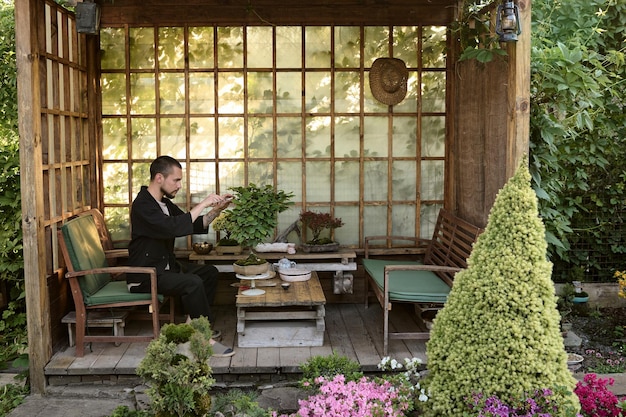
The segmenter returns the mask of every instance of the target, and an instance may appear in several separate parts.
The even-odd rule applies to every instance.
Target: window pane
[[[219,145],[218,156],[221,158],[243,158],[243,139],[244,135],[243,128],[244,126],[243,119],[238,117],[223,117],[219,119]]]
[[[265,113],[272,114],[273,110],[273,76],[271,73],[249,72],[247,80],[248,86],[248,111],[251,113]]]
[[[331,120],[330,117],[313,117],[307,118],[306,135],[306,157],[326,157],[330,156],[330,124]]]
[[[294,197],[293,201],[302,201],[302,183],[303,179],[302,164],[299,162],[280,162],[278,165],[277,176],[277,180],[280,185],[280,188],[287,192],[294,192]]]
[[[335,65],[340,68],[360,68],[360,63],[361,52],[360,49],[360,29],[357,27],[335,27]]]
[[[125,54],[124,29],[120,28],[102,28],[100,32],[101,63],[101,67],[103,70],[116,69],[125,69]]]
[[[277,158],[286,158],[301,157],[302,153],[302,136],[301,119],[294,117],[282,117],[277,119]]]
[[[445,157],[445,117],[441,116],[427,116],[422,118],[422,157]]]
[[[189,101],[190,113],[207,114],[213,114],[215,105],[214,96],[214,78],[213,74],[205,73],[191,73],[189,76]]]
[[[189,187],[192,199],[192,204],[197,204],[210,194],[216,192],[216,167],[214,162],[191,162],[189,165],[189,174],[190,182]]]
[[[342,72],[344,71],[335,73],[335,111],[341,113],[358,113],[360,109],[360,73],[356,72]]]
[[[140,190],[142,185],[148,185],[150,176],[149,169],[150,163],[134,163],[132,166],[132,191],[133,199]],[[156,154],[152,156],[152,158],[156,158]]]
[[[125,74],[102,74],[101,81],[102,113],[104,115],[118,114],[126,114],[126,78]]]
[[[276,68],[300,68],[302,64],[302,31],[300,27],[276,27]]]
[[[249,136],[248,149],[250,158],[271,158],[273,154],[273,122],[271,117],[250,117],[248,120],[248,138]]]
[[[308,162],[306,165],[306,177],[308,180],[306,185],[307,201],[314,202],[322,202],[330,200],[330,163],[325,161],[323,162]]]
[[[418,107],[418,90],[419,92],[418,83],[418,73],[415,71],[409,71],[408,75],[407,86],[407,92],[405,98],[399,103],[394,106],[394,112],[400,112],[413,113],[417,111]]]
[[[416,157],[417,152],[416,121],[414,117],[394,117],[393,122],[393,140],[392,144],[393,150],[392,152],[394,157]]]
[[[126,141],[127,133],[127,126],[126,119],[118,118],[108,118],[102,120],[103,138],[103,144],[102,155],[104,159],[128,159],[128,150]]]
[[[146,159],[156,157],[157,153],[156,142],[156,128],[155,119],[149,118],[134,118],[131,120],[132,138],[132,157],[135,159]]]
[[[363,174],[364,180],[364,201],[387,201],[388,190],[387,181],[388,177],[387,162],[383,161],[366,161],[364,164],[364,170]]]
[[[215,158],[215,123],[213,118],[190,118],[190,155],[196,158]]]
[[[302,89],[301,73],[288,72],[286,73],[277,73],[276,76],[277,93],[276,98],[277,99],[276,108],[277,113],[300,113],[302,108],[302,99],[301,95]]]
[[[185,120],[182,118],[162,118],[160,122],[161,153],[167,154],[177,159],[182,160],[186,159],[186,137]]]
[[[336,241],[343,245],[351,245],[358,246],[360,245],[359,222],[359,214],[358,207],[342,207],[340,206],[335,208],[334,216],[341,219],[344,224],[343,226],[334,230],[334,236]]]
[[[390,57],[389,48],[389,27],[365,27],[364,33],[365,35],[363,43],[364,47],[364,56],[365,66],[370,67],[376,58],[383,57]]]
[[[359,168],[360,166],[358,161],[342,161],[335,163],[335,199],[338,201],[358,201],[360,192],[359,185]]]
[[[386,157],[388,154],[387,144],[388,138],[388,134],[387,117],[364,117],[364,144],[365,156],[369,156]]]
[[[220,162],[218,168],[220,183],[220,193],[224,193],[229,192],[229,188],[241,186],[245,184],[244,173],[244,164],[241,162]]]
[[[421,200],[443,200],[444,172],[444,165],[443,161],[422,161],[422,165],[421,174],[422,178],[421,187]]]
[[[447,28],[443,26],[425,26],[423,29],[423,38],[422,61],[424,67],[435,68],[445,68],[446,64],[446,34]]]
[[[103,177],[107,179],[104,189],[105,203],[111,204],[122,203],[127,203],[128,199],[128,168],[126,163],[103,163]]]
[[[214,65],[214,32],[212,27],[193,27],[189,29],[188,53],[189,67],[192,68],[212,68]]]
[[[272,68],[272,27],[247,27],[247,64],[249,68]]]
[[[408,68],[416,68],[418,65],[417,57],[418,39],[419,31],[418,27],[394,27],[393,36],[393,56],[403,60]]]
[[[306,102],[305,104],[307,112],[316,113],[326,113],[330,112],[331,90],[331,80],[330,73],[324,72],[306,73],[306,81],[305,90]]]
[[[392,175],[393,177],[393,186],[392,199],[398,201],[415,201],[417,197],[417,184],[416,175],[417,163],[414,161],[395,161],[392,163],[393,169]]]
[[[440,204],[422,204],[420,212],[420,237],[426,239],[432,238],[434,231],[438,214],[440,210],[443,206]]]
[[[129,209],[125,207],[108,207],[104,213],[105,221],[108,230],[114,243],[114,247],[119,248],[126,247],[128,246],[128,242],[131,238]]]
[[[152,69],[155,67],[154,46],[154,29],[149,27],[145,27],[141,28],[129,28],[130,54],[130,69]]]
[[[446,90],[445,75],[443,72],[425,72],[422,77],[422,112],[445,112],[445,95]]]
[[[155,114],[156,110],[155,103],[155,74],[131,74],[131,102],[134,104],[131,107],[131,114]]]
[[[159,67],[162,69],[184,68],[184,33],[183,28],[177,27],[164,27],[159,29],[158,35],[159,37],[158,41],[159,43],[158,51]]]
[[[160,111],[164,114],[180,114],[184,113],[185,107],[185,75],[177,73],[160,73],[159,96]]]
[[[259,186],[272,185],[274,176],[273,173],[273,164],[266,162],[250,162],[248,165],[248,174],[249,182],[255,184]]]
[[[331,64],[331,48],[330,27],[309,27],[305,29],[305,51],[306,53],[305,60],[307,68],[330,68]]]
[[[383,235],[387,234],[387,206],[367,206],[364,208],[363,223],[363,236]]]
[[[218,37],[218,66],[222,68],[243,68],[243,28],[239,27],[221,27],[217,29]]]
[[[396,204],[393,206],[392,217],[392,234],[401,236],[412,235],[415,229],[416,217],[415,205],[406,205]]]
[[[240,72],[229,72],[225,73],[220,73],[218,77],[218,112],[222,114],[232,114],[243,113],[244,95],[243,74]]]
[[[337,117],[335,120],[335,157],[343,157],[358,158],[360,154],[360,140],[359,119],[356,117]]]

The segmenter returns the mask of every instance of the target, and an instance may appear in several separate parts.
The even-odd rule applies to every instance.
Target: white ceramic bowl
[[[288,269],[279,269],[279,275],[283,281],[292,282],[308,281],[311,277],[311,271],[295,268]]]

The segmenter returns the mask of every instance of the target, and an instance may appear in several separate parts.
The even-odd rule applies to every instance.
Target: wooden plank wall
[[[463,88],[456,88],[456,141],[454,158],[457,214],[462,218],[481,227],[486,225],[488,215],[497,193],[507,180],[507,137],[508,115],[507,111],[508,77],[508,63],[503,59],[497,59],[485,64],[472,60],[457,63],[457,84]]]

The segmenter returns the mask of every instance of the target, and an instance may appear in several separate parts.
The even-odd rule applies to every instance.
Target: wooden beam
[[[46,261],[45,240],[43,224],[43,192],[41,128],[40,124],[39,55],[38,34],[39,29],[45,29],[39,23],[44,18],[38,15],[45,3],[39,0],[26,0],[15,2],[16,49],[20,148],[20,165],[25,286],[26,298],[31,394],[43,394],[46,386],[44,368],[52,354],[51,335],[49,317],[50,308],[46,277]]]
[[[387,1],[371,0],[315,0],[286,2],[274,0],[256,0],[252,3],[248,0],[193,0],[184,2],[168,0],[117,0],[113,2],[102,1],[101,24],[105,26],[125,24],[134,25],[210,24],[225,25],[237,24],[262,25],[313,25],[317,24],[356,25],[362,24],[379,26],[384,25],[445,25],[453,21],[456,10],[457,0],[391,0]]]
[[[507,51],[510,58],[508,77],[508,104],[507,141],[507,161],[506,172],[507,178],[513,176],[523,156],[529,154],[530,116],[530,66],[531,44],[531,6],[532,0],[518,0],[521,30],[518,41],[507,44]]]

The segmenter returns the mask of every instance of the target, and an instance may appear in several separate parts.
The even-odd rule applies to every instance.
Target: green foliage
[[[238,389],[231,389],[224,393],[221,393],[215,396],[212,404],[211,415],[218,415],[215,413],[219,412],[225,417],[234,417],[238,416],[255,417],[268,417],[272,415],[271,412],[260,407],[257,401],[258,395],[256,392],[248,392]]]
[[[534,188],[539,198],[539,211],[545,223],[549,257],[555,263],[555,279],[564,280],[570,266],[581,266],[589,272],[608,279],[626,252],[626,240],[623,233],[626,208],[626,170],[623,162],[626,157],[626,121],[623,98],[626,94],[626,70],[623,39],[626,31],[626,3],[615,0],[579,0],[557,1],[538,0],[533,3],[533,30],[531,58],[531,170]],[[601,262],[597,257],[600,252],[603,258]]]
[[[171,342],[176,344],[183,343],[189,341],[191,335],[195,331],[191,325],[186,323],[180,324],[175,325],[167,323],[163,327],[161,331],[165,336],[167,342],[170,343]]]
[[[140,363],[136,371],[149,387],[148,394],[152,401],[152,408],[160,417],[190,417],[206,414],[211,406],[210,390],[215,381],[211,376],[211,369],[208,364],[211,351],[210,342],[211,332],[209,323],[206,318],[202,317],[192,320],[190,324],[164,325],[158,339],[153,340],[148,346],[145,357]],[[169,341],[165,333],[178,336],[188,333],[189,326],[194,330],[189,337],[189,347]]]
[[[245,187],[232,187],[235,207],[228,210],[224,226],[230,233],[231,238],[246,246],[254,246],[269,237],[274,231],[277,225],[277,214],[286,210],[294,203],[288,201],[293,197],[293,193],[287,193],[281,190],[275,190],[273,186],[269,185],[258,187],[253,183]]]
[[[340,356],[334,352],[332,355],[323,356],[319,355],[311,357],[300,367],[302,374],[301,385],[311,384],[312,386],[315,378],[322,376],[330,380],[336,375],[344,375],[346,381],[358,381],[363,375],[360,369],[360,364],[344,356]]]
[[[141,410],[130,410],[128,406],[118,406],[113,412],[110,417],[149,417],[153,416],[149,412]]]
[[[468,260],[468,268],[458,273],[447,302],[435,319],[427,349],[429,374],[427,391],[431,394],[429,415],[446,416],[461,416],[467,400],[474,393],[503,398],[517,398],[536,389],[564,386],[573,389],[576,382],[567,368],[567,357],[561,337],[554,285],[551,280],[551,265],[546,259],[545,228],[538,216],[536,195],[530,186],[530,175],[524,159],[516,173],[498,194],[489,216],[485,231],[478,239]]]
[[[0,387],[0,417],[4,417],[10,413],[13,409],[22,404],[25,398],[29,394],[29,390],[28,386],[21,385],[15,384],[7,384],[7,385]]]
[[[17,112],[17,77],[15,47],[15,23],[13,2],[0,2],[0,84],[3,88],[0,88],[0,136],[4,137],[6,135],[4,131],[13,132],[17,132],[18,121]]]
[[[494,2],[491,0],[474,0],[463,2],[463,9],[459,21],[453,23],[453,30],[457,35],[460,42],[461,53],[459,61],[474,59],[483,63],[492,61],[496,56],[506,56],[507,54],[505,50],[500,47],[499,36],[495,34],[493,30],[489,10],[497,10],[489,5]]]

